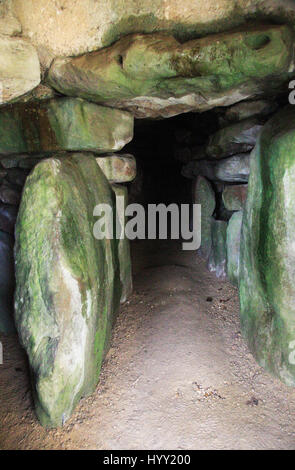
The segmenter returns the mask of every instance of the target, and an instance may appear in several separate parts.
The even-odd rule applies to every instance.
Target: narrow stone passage
[[[227,282],[221,281],[207,271],[205,264],[194,252],[183,252],[175,242],[140,241],[133,243],[134,277],[134,293],[120,311],[114,332],[111,348],[106,358],[98,386],[94,394],[80,402],[72,417],[63,429],[47,431],[39,424],[34,414],[25,359],[14,337],[0,337],[4,347],[4,363],[1,375],[0,449],[239,449],[293,449],[295,441],[295,391],[269,376],[255,363],[240,335],[238,294],[236,289]]]

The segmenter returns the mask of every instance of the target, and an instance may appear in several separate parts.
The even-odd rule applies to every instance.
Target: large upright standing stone
[[[110,334],[114,314],[120,301],[121,293],[117,240],[95,239],[93,230],[96,219],[93,215],[95,206],[100,203],[107,204],[114,210],[115,196],[110,185],[92,156],[74,154],[63,158],[56,157],[44,160],[36,166],[26,181],[16,227],[16,280],[15,315],[18,332],[29,359],[34,385],[34,395],[37,414],[42,424],[50,427],[62,425],[69,417],[80,398],[92,392],[95,388]],[[113,221],[113,216],[106,214],[107,219]]]
[[[289,385],[295,385],[295,263],[295,114],[295,107],[288,106],[272,118],[264,128],[252,156],[248,195],[243,221],[241,245],[240,288],[241,317],[242,331],[247,340],[250,349],[259,363]]]
[[[212,216],[214,212],[216,204],[215,195],[214,191],[209,181],[205,178],[201,176],[198,176],[193,185],[193,204],[201,204],[201,246],[198,252],[206,259],[208,258],[211,250],[212,241],[211,236],[211,230]]]

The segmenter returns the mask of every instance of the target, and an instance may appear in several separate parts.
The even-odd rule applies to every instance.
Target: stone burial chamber
[[[201,247],[192,257],[206,261],[209,270],[221,279],[227,279],[240,290],[241,332],[258,363],[288,385],[295,386],[295,363],[290,355],[295,340],[294,269],[295,206],[292,192],[295,185],[295,107],[288,103],[289,83],[295,77],[293,16],[287,10],[257,9],[257,18],[253,18],[254,5],[233,22],[211,21],[208,29],[197,20],[188,28],[180,27],[176,20],[160,20],[149,26],[135,17],[132,28],[123,25],[102,37],[85,37],[81,44],[61,42],[57,31],[56,44],[50,34],[42,35],[33,15],[31,26],[19,1],[11,1],[18,18],[9,10],[7,22],[0,18],[0,242],[0,333],[16,334],[28,357],[36,413],[42,425],[49,428],[63,426],[70,417],[80,399],[92,393],[98,384],[102,363],[110,344],[112,330],[120,304],[127,300],[132,291],[132,271],[129,239],[97,240],[93,234],[96,204],[109,204],[116,215],[123,209],[117,205],[116,196],[124,197],[124,209],[129,202],[150,203],[158,190],[148,171],[161,172],[161,190],[174,192],[168,171],[177,171],[179,186],[190,204],[201,204]],[[169,142],[170,157],[160,164],[150,150],[150,140],[159,142],[159,154],[164,134]]]

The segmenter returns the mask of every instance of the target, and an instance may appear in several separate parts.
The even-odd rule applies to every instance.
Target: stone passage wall
[[[20,209],[16,225],[16,272],[15,321],[21,340],[28,354],[33,378],[36,409],[41,422],[47,426],[62,425],[69,417],[77,401],[95,388],[118,302],[125,300],[131,289],[131,271],[128,241],[96,241],[92,234],[94,205],[108,201],[115,210],[115,194],[126,196],[126,188],[110,185],[129,181],[135,176],[135,162],[131,155],[113,155],[133,139],[133,118],[162,118],[190,111],[201,112],[222,106],[230,108],[216,111],[220,118],[206,145],[195,147],[188,142],[176,150],[184,163],[183,174],[194,180],[193,200],[203,205],[201,254],[207,259],[209,268],[220,277],[228,276],[241,289],[242,326],[251,348],[261,364],[292,385],[295,372],[287,363],[287,355],[293,340],[292,299],[293,270],[287,254],[292,250],[293,213],[291,208],[293,132],[287,117],[285,134],[282,122],[272,121],[263,127],[276,110],[277,102],[269,99],[269,95],[279,96],[294,75],[294,6],[292,2],[245,0],[181,0],[126,1],[64,0],[0,0],[0,260],[7,274],[0,279],[0,331],[11,332],[14,327],[11,295],[14,289],[13,238],[18,205]],[[248,201],[241,231],[251,162],[256,173],[251,175]],[[273,147],[268,145],[274,132]],[[278,231],[273,215],[279,220]],[[257,138],[259,143],[251,157]]]
[[[178,150],[178,154],[190,160],[183,168],[183,174],[193,179],[193,201],[202,205],[202,243],[199,254],[207,259],[209,270],[216,272],[217,277],[227,277],[239,288],[241,309],[241,329],[252,353],[261,365],[288,385],[295,386],[295,363],[294,359],[295,339],[294,282],[294,223],[295,219],[293,191],[295,182],[294,161],[295,144],[294,107],[289,105],[274,113],[276,102],[253,101],[238,104],[220,113],[219,121],[222,128],[211,135],[205,148],[187,147]]]

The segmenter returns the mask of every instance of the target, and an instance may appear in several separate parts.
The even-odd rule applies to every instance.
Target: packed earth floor
[[[34,414],[26,358],[15,337],[0,336],[4,351],[4,363],[1,367],[0,449],[7,449],[214,449],[293,449],[295,444],[295,390],[287,387],[266,373],[256,364],[240,334],[238,293],[228,282],[220,281],[207,271],[205,264],[194,252],[182,251],[176,242],[141,241],[133,243],[134,291],[128,302],[121,307],[113,335],[112,344],[105,361],[99,383],[94,394],[80,402],[73,415],[63,428],[48,431],[40,426]]]

